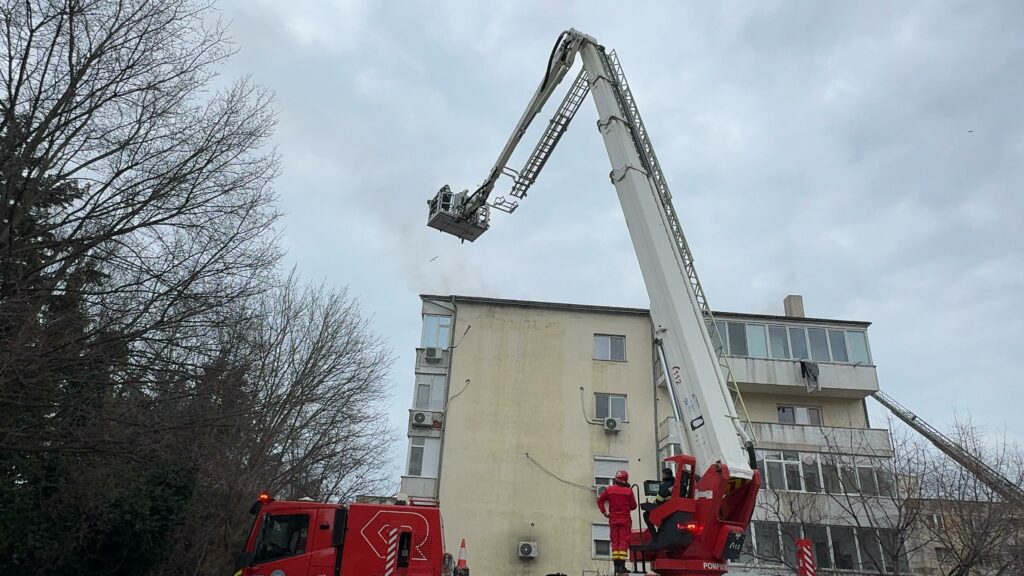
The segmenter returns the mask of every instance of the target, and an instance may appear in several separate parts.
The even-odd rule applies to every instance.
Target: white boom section
[[[544,78],[484,183],[456,211],[432,210],[427,225],[466,239],[466,234],[453,221],[473,221],[485,205],[498,177],[507,171],[506,165],[528,127],[579,54],[583,62],[583,71],[567,97],[570,106],[563,105],[546,134],[532,156],[522,177],[516,180],[522,198],[574,114],[587,82],[599,115],[598,125],[612,166],[611,179],[616,189],[649,296],[656,341],[660,349],[682,438],[687,442],[686,450],[705,468],[719,462],[728,466],[732,477],[751,478],[753,473],[747,451],[751,443],[737,416],[736,409],[709,333],[715,327],[698,281],[687,250],[665,182],[627,87],[619,84],[609,58],[597,41],[573,29],[560,35]],[[441,205],[440,196],[451,192],[445,187],[431,206]]]
[[[680,427],[699,466],[708,466],[716,462],[726,464],[734,477],[752,477],[747,454],[739,436],[736,411],[699,306],[688,279],[681,256],[676,249],[668,219],[651,176],[644,170],[632,136],[630,125],[623,117],[615,92],[619,88],[606,69],[603,53],[595,41],[582,43],[580,52],[584,68],[591,82],[591,91],[599,116],[598,124],[612,166],[611,179],[618,195],[651,303],[651,316],[666,359],[669,385],[673,387],[682,417]]]

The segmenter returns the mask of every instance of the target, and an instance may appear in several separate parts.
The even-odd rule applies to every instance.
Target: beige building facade
[[[627,469],[634,483],[658,477],[659,458],[686,450],[674,424],[669,394],[655,362],[651,319],[645,309],[516,301],[462,296],[424,295],[422,344],[417,350],[415,385],[409,423],[409,451],[401,491],[407,495],[440,499],[449,544],[466,537],[471,569],[478,576],[544,575],[559,572],[574,576],[607,574],[610,570],[607,524],[595,507],[596,494],[618,469]],[[891,485],[891,444],[887,430],[870,428],[864,398],[879,388],[864,322],[803,318],[802,304],[787,316],[715,313],[724,354],[742,394],[741,414],[746,414],[758,443],[759,465],[767,483],[742,559],[730,572],[741,574],[786,573],[785,557],[795,536],[812,539],[822,567],[873,572],[868,558],[889,534],[862,528],[826,503],[825,488],[883,497]],[[793,497],[819,501],[818,515],[795,534],[790,509],[782,511],[770,494],[782,494],[789,506]],[[812,364],[817,370],[817,389],[802,369]]]

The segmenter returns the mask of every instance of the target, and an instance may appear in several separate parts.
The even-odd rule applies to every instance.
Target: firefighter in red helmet
[[[623,574],[627,573],[626,565],[631,527],[631,511],[636,510],[637,504],[633,491],[630,487],[628,473],[624,470],[619,470],[614,476],[613,485],[607,487],[600,495],[597,500],[598,508],[605,517],[609,519],[610,538],[615,574]]]

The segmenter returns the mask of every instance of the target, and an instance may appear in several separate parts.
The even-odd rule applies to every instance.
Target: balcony
[[[767,449],[780,449],[811,452],[830,452],[887,457],[893,456],[889,432],[887,429],[866,428],[866,429],[755,422],[746,425],[756,438],[758,448]]]
[[[438,372],[443,372],[449,367],[450,353],[450,349],[434,348],[417,348],[416,353],[416,369],[420,372],[430,371],[430,369],[437,369]]]
[[[437,479],[433,478],[413,476],[401,476],[401,483],[400,492],[411,497],[432,498],[436,498]]]
[[[806,391],[807,381],[801,374],[801,366],[799,361],[730,356],[728,362],[734,379],[740,386],[742,392],[773,394],[792,394]],[[871,365],[820,362],[819,367],[818,385],[820,389],[814,393],[826,397],[862,399],[879,390],[879,386],[875,367]]]

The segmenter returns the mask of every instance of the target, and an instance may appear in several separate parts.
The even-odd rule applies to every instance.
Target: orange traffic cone
[[[458,559],[455,570],[455,574],[461,576],[469,576],[469,569],[467,565],[466,542],[464,538],[461,541]]]

